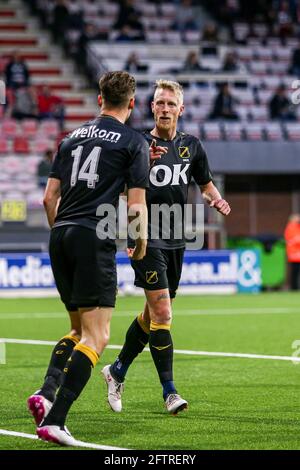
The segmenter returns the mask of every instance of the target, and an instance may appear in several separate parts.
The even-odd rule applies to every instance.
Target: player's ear
[[[154,112],[154,104],[155,106],[154,101],[151,102],[151,108],[153,114]]]
[[[180,107],[179,117],[180,115],[181,117],[184,111],[184,107],[183,103]]]
[[[129,102],[128,109],[132,109],[131,110],[134,108],[135,104],[135,98],[131,98]]]
[[[100,95],[98,95],[98,104],[101,109],[103,102],[102,96]]]

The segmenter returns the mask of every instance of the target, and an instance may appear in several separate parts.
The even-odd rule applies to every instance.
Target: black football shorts
[[[130,260],[135,273],[135,284],[137,287],[141,287],[147,290],[152,290],[169,289],[170,298],[175,298],[181,275],[183,259],[185,248],[178,248],[173,250],[156,248],[149,247],[144,258],[138,261],[134,260]]]
[[[67,225],[54,228],[51,231],[49,250],[52,268],[57,288],[61,298],[67,309],[72,311],[80,308],[97,306],[106,307],[114,307],[115,305],[117,286],[116,263],[115,258],[116,249],[114,241],[106,240],[101,240],[96,236],[96,231],[77,225]]]

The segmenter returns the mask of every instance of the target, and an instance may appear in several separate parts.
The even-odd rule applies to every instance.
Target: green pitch
[[[118,350],[106,349],[86,389],[71,410],[67,424],[75,438],[92,443],[135,449],[300,449],[299,431],[300,427],[300,364],[296,365],[289,361],[175,354],[174,359],[175,382],[180,393],[189,403],[189,409],[177,417],[169,416],[164,409],[159,382],[149,352],[142,353],[129,370],[123,400],[123,411],[120,415],[111,412],[106,402],[106,387],[100,375],[101,367],[115,359]],[[175,348],[185,350],[289,356],[293,355],[292,343],[300,337],[300,294],[272,293],[272,294],[229,296],[179,296],[174,305],[173,339]],[[0,365],[0,429],[35,434],[35,428],[26,408],[26,400],[41,384],[52,346],[14,344],[6,344],[6,364]],[[0,304],[0,337],[25,339],[56,340],[68,331],[68,322],[61,303],[56,299],[31,299],[9,300],[1,299]],[[142,308],[143,298],[119,298],[111,329],[111,345],[121,345],[129,323]],[[0,449],[47,449],[56,447],[39,441],[0,435]]]

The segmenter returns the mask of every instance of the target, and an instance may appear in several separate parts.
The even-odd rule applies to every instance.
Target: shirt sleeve
[[[126,184],[128,189],[137,187],[140,188],[149,188],[149,145],[145,139],[141,136],[137,135],[138,140],[135,140],[131,146],[131,158],[129,166],[126,175]]]
[[[213,179],[212,174],[210,170],[206,152],[203,147],[199,140],[196,149],[196,156],[193,163],[192,175],[198,185],[205,185],[209,183]]]
[[[49,174],[49,178],[55,178],[61,180],[61,158],[60,147],[59,147],[54,157],[51,169]]]

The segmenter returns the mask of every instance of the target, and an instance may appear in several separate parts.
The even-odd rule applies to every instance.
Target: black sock
[[[68,359],[71,355],[76,342],[70,338],[66,337],[61,339],[56,345],[53,350],[50,361],[48,369],[44,381],[44,383],[39,393],[52,402],[54,401],[57,390],[61,383],[61,381],[63,370]]]
[[[90,378],[91,372],[94,365],[89,357],[79,350],[74,350],[66,365],[67,366],[64,370],[62,384],[58,392],[54,403],[49,413],[43,422],[43,425],[57,425],[61,427],[64,426],[67,414],[73,402],[77,399]]]
[[[177,393],[173,383],[173,344],[171,335],[170,330],[162,329],[158,329],[156,330],[151,330],[150,333],[149,343],[150,349],[154,363],[158,373],[160,381],[163,387],[163,393],[164,399],[170,393]]]
[[[114,378],[119,382],[123,382],[128,369],[131,364],[140,352],[141,353],[148,342],[149,336],[141,327],[138,322],[136,318],[135,319],[130,326],[126,334],[125,342],[121,351],[118,357],[114,363],[111,367],[111,373]]]

